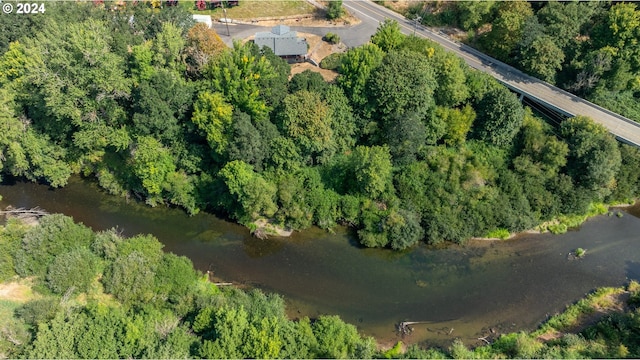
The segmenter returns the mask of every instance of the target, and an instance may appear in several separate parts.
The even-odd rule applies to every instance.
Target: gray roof
[[[296,31],[291,31],[289,27],[284,25],[278,25],[272,28],[271,32],[258,32],[255,36],[255,43],[260,47],[266,46],[274,51],[275,55],[281,56],[298,55],[305,55],[308,50],[306,39],[298,38]]]

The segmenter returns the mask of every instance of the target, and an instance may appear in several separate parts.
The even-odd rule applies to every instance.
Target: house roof
[[[306,39],[298,38],[296,31],[291,31],[289,27],[285,25],[278,25],[273,27],[270,32],[258,32],[255,36],[255,43],[260,47],[267,46],[278,56],[303,55],[307,53],[308,49]]]

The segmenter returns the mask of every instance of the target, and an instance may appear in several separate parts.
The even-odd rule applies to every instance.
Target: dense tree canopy
[[[254,228],[256,221],[266,219],[297,231],[315,225],[328,230],[339,224],[351,225],[363,245],[402,249],[420,242],[461,241],[495,231],[519,231],[561,215],[585,212],[591,202],[635,197],[638,187],[632,175],[639,168],[635,159],[621,160],[619,145],[585,118],[567,121],[556,134],[523,108],[515,95],[491,78],[477,72],[430,40],[401,34],[399,23],[385,20],[367,44],[340,55],[335,83],[326,82],[319,73],[307,71],[289,78],[291,67],[270,50],[246,41],[225,49],[213,30],[194,25],[180,8],[158,10],[141,3],[110,12],[90,4],[53,4],[51,17],[28,39],[17,27],[8,36],[15,39],[0,56],[0,162],[2,174],[63,187],[72,174],[94,177],[109,193],[141,199],[152,205],[179,205],[192,215],[205,208]],[[594,80],[600,97],[609,97],[613,88],[595,80],[614,74],[633,98],[635,7],[614,5],[605,13],[597,5],[550,5],[533,8],[526,2],[490,3],[479,5],[457,4],[467,26],[498,18],[485,37],[498,39],[494,50],[551,80],[568,81],[563,72],[569,60],[574,70],[584,72],[585,85]],[[171,272],[178,262],[150,265],[143,255],[130,252],[105,270],[108,287],[115,293],[134,284],[155,282],[155,271]],[[61,261],[52,271],[49,255],[36,259],[24,252],[17,256],[20,273],[50,274],[50,285],[57,292],[74,285],[60,280],[81,264],[73,246],[60,253]],[[591,51],[585,39],[562,40],[553,32],[575,14],[582,14],[568,25],[565,33],[578,38],[592,19],[599,19],[589,43],[598,49]],[[117,295],[122,302],[149,300],[153,291],[140,285],[130,299]],[[175,297],[171,284],[165,284],[162,296]],[[91,273],[78,274],[79,289]],[[61,15],[61,10],[70,11],[68,20]],[[152,272],[127,271],[144,267]]]

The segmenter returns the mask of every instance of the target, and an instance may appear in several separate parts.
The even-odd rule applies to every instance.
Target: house
[[[274,54],[288,60],[299,61],[303,61],[306,57],[308,50],[308,44],[306,39],[297,37],[297,31],[291,31],[289,27],[284,25],[278,25],[273,27],[270,32],[260,32],[256,33],[254,42],[261,48],[265,45],[272,50]]]

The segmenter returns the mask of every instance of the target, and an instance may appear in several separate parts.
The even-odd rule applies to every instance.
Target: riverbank
[[[74,177],[66,187],[52,191],[45,185],[22,183],[0,186],[0,192],[4,197],[1,207],[9,205],[26,208],[39,207],[53,213],[64,213],[96,230],[115,228],[124,235],[153,234],[161,240],[165,251],[187,256],[201,272],[212,271],[221,282],[229,282],[280,294],[286,299],[288,315],[294,318],[316,318],[324,314],[338,314],[346,321],[356,325],[361,332],[387,344],[402,340],[405,344],[426,343],[446,348],[458,337],[466,344],[476,346],[482,345],[478,338],[488,335],[492,328],[502,333],[535,329],[549,315],[560,311],[597,287],[621,285],[640,272],[640,255],[637,251],[640,220],[634,216],[614,217],[599,216],[585,223],[580,230],[561,235],[545,234],[520,234],[515,241],[472,242],[467,246],[451,245],[441,248],[420,245],[404,252],[361,247],[348,228],[336,227],[333,234],[314,227],[292,234],[287,238],[273,237],[263,240],[253,237],[246,227],[219,219],[207,213],[189,216],[179,209],[162,207],[152,208],[144,204],[105,194],[94,184]],[[413,333],[404,339],[396,333],[396,325],[402,321],[430,321],[430,323],[415,325]],[[580,247],[588,250],[587,256],[579,261],[567,261],[566,254]]]
[[[520,232],[510,232],[505,229],[498,229],[489,233],[484,237],[473,237],[469,240],[490,241],[496,241],[513,239],[521,234],[539,234],[550,233],[557,235],[565,233],[571,229],[576,229],[590,219],[600,215],[616,216],[620,217],[624,215],[619,211],[629,209],[635,207],[640,204],[637,200],[636,202],[627,204],[613,203],[609,204],[599,203],[592,203],[585,214],[571,215],[562,215],[548,221],[546,221],[531,229]]]

